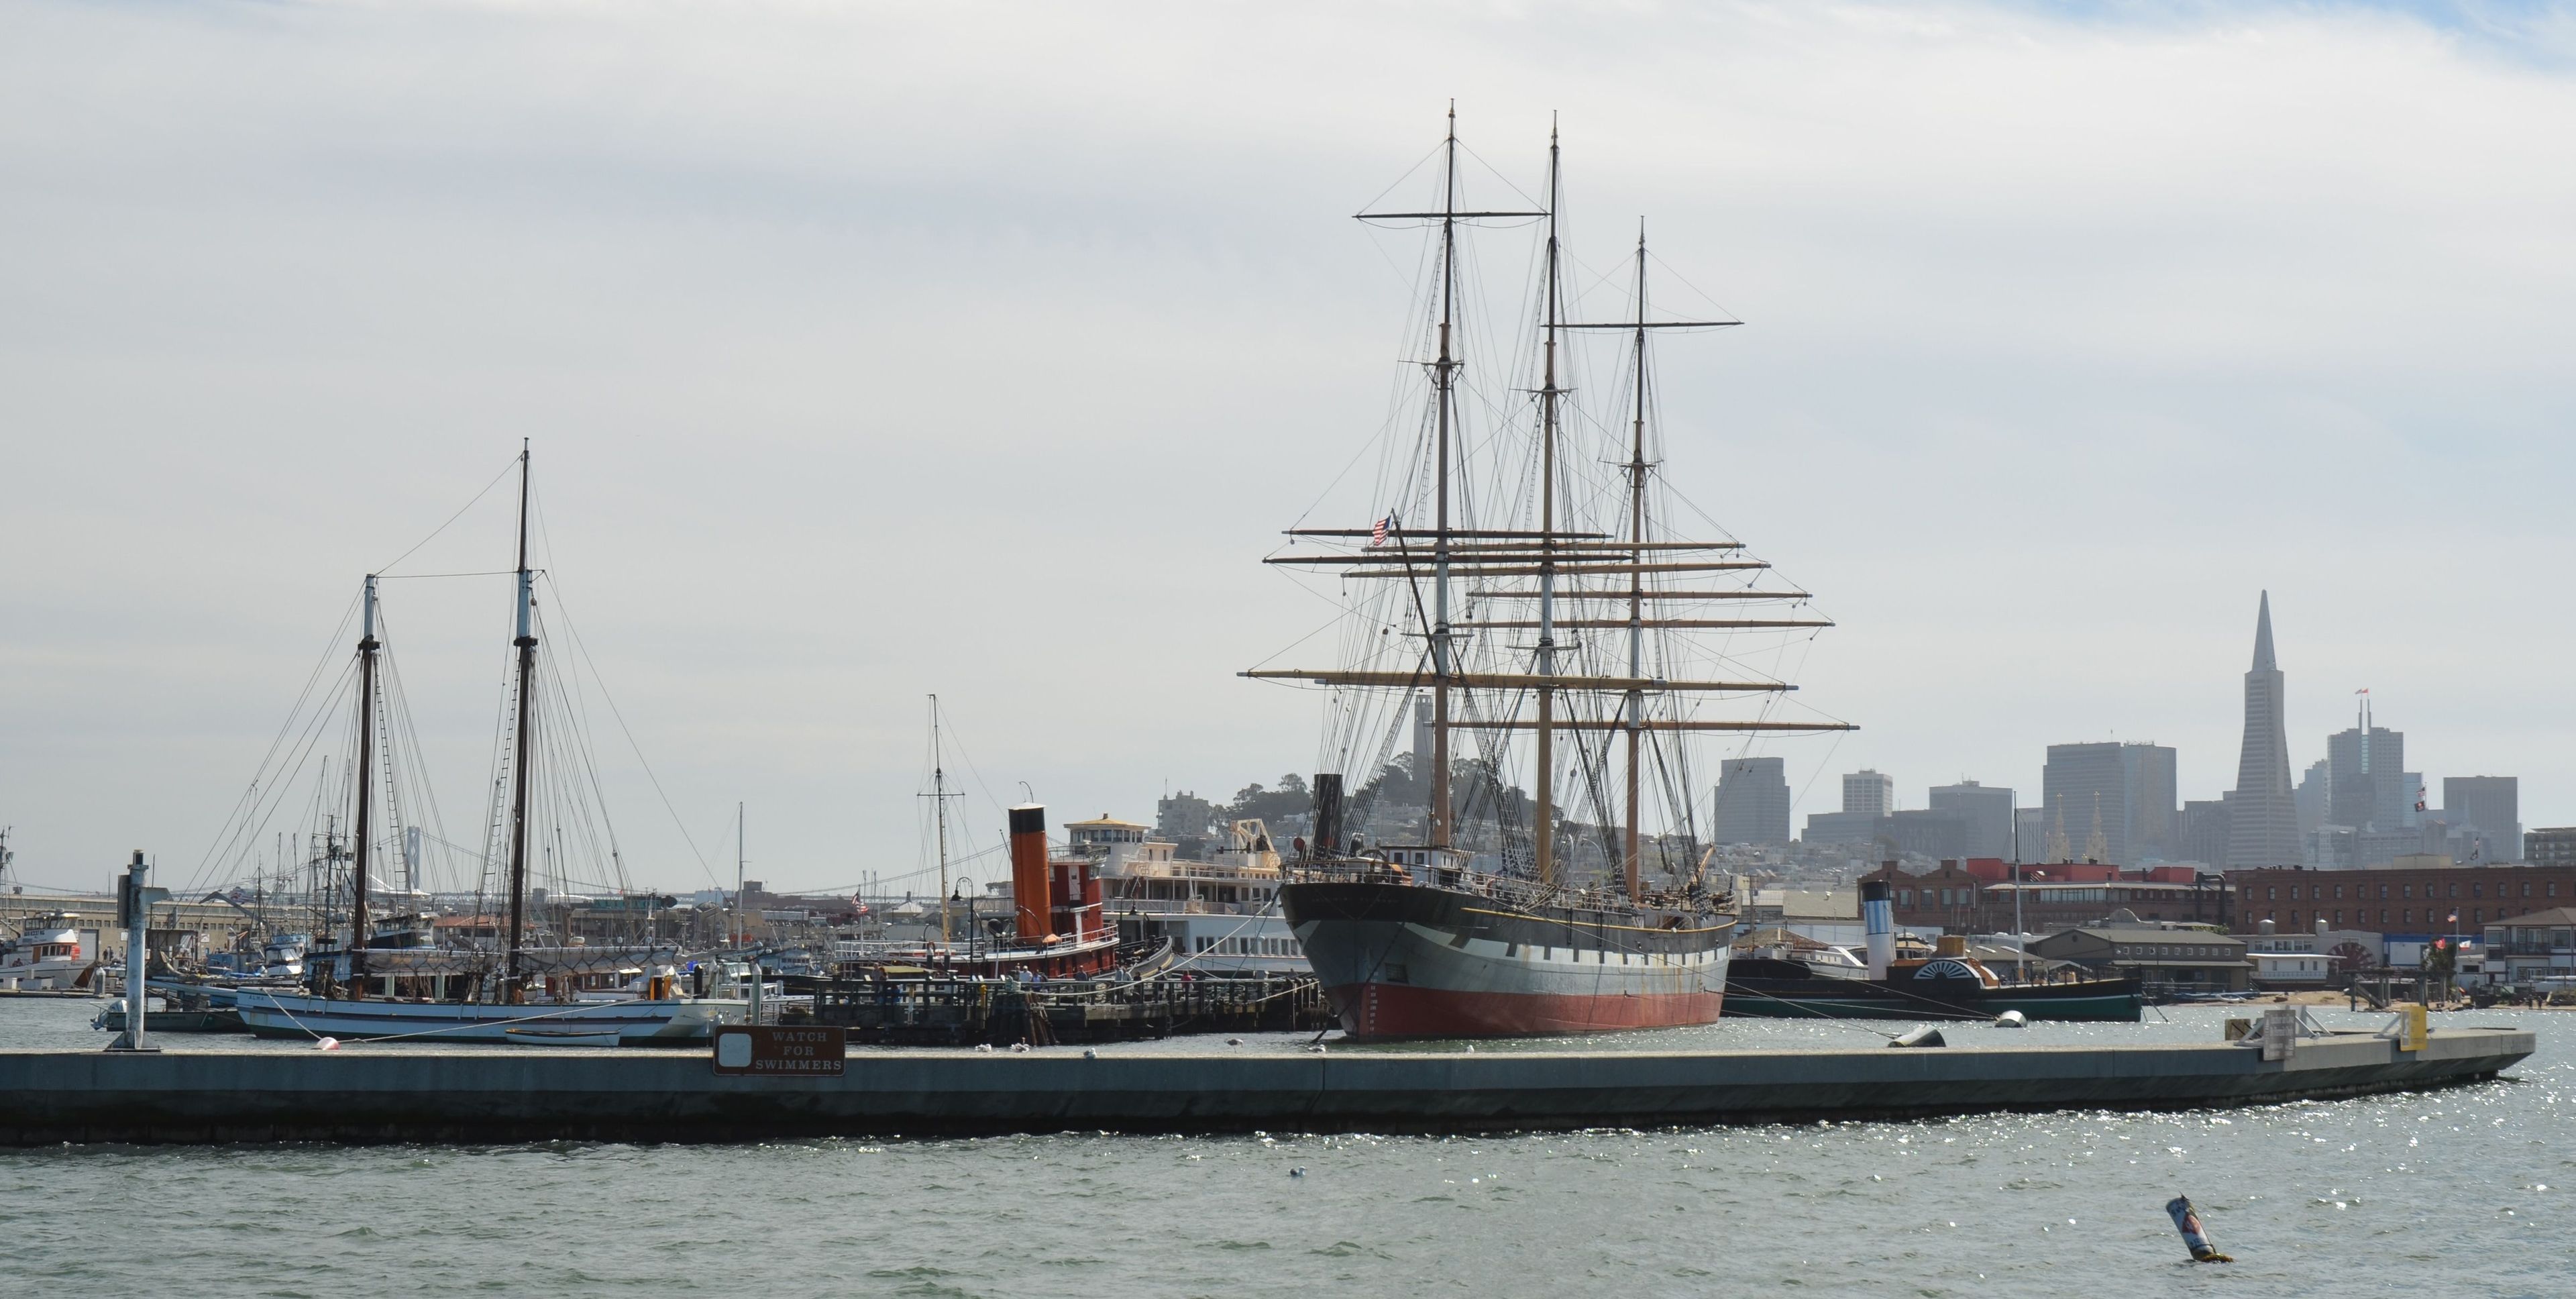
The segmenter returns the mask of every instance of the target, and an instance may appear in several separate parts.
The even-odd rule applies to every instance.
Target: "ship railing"
[[[1516,876],[1479,872],[1457,867],[1407,865],[1369,857],[1312,859],[1286,868],[1290,880],[1339,883],[1394,883],[1421,884],[1471,892],[1506,905],[1523,908],[1567,908],[1581,910],[1627,910],[1633,905],[1622,890],[1545,883]],[[1722,909],[1730,899],[1725,894],[1656,892],[1643,896],[1644,905],[1679,910]]]

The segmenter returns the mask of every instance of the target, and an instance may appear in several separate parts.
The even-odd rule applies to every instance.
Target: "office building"
[[[2482,860],[2495,863],[2523,860],[2523,842],[2518,807],[2518,777],[2474,776],[2446,777],[2443,783],[2443,818],[2456,827],[2468,829],[2479,839]]]
[[[1778,757],[1752,757],[1723,760],[1715,798],[1713,833],[1717,844],[1787,845],[1791,837],[1792,795],[1785,779],[1784,760]]]
[[[2224,864],[2233,867],[2298,864],[2304,857],[2286,740],[2284,675],[2277,666],[2267,592],[2262,593],[2251,666],[2244,678],[2244,723],[2237,786],[2227,795],[2229,846]]]
[[[1870,769],[1842,776],[1842,812],[1848,814],[1866,813],[1872,816],[1884,816],[1895,809],[1894,784],[1892,778]]]
[[[2409,825],[2415,787],[2404,770],[2404,734],[2371,724],[2368,699],[2364,696],[2357,726],[2327,737],[2331,795],[2328,822],[2364,830],[2392,831]]]
[[[1984,786],[1970,779],[1955,784],[1930,788],[1927,805],[1930,810],[1958,815],[1966,825],[1965,843],[1953,856],[2007,858],[2013,854],[2015,792],[2009,788]]]
[[[2140,743],[2108,742],[2049,746],[2043,776],[2043,803],[2053,848],[2062,829],[2068,859],[2127,865],[2171,858],[2175,819],[2175,751],[2167,746]]]

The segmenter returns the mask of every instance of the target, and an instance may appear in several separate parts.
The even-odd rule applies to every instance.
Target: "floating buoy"
[[[1936,1025],[1926,1025],[1889,1040],[1888,1046],[1902,1048],[1940,1048],[1946,1046],[1946,1041]]]
[[[2167,1211],[2195,1262],[2233,1263],[2232,1257],[2219,1252],[2208,1238],[2187,1196],[2177,1196],[2166,1204]]]
[[[335,1051],[341,1048],[341,1042],[333,1037],[321,1037],[315,1044],[315,1049],[326,1051]]]
[[[2005,1028],[2022,1028],[2027,1026],[2027,1017],[2020,1010],[2007,1010],[1998,1015],[1992,1022],[1994,1027]]]

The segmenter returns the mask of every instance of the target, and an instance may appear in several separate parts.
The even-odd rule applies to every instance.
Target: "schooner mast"
[[[537,639],[533,633],[533,590],[528,558],[528,523],[530,451],[523,439],[516,570],[516,666],[513,789],[510,813],[509,901],[505,1000],[514,1005],[522,1000],[524,906],[527,883],[528,798],[531,745],[530,723]]]
[[[373,732],[379,643],[375,635],[377,607],[377,576],[369,573],[364,582],[359,690],[357,697],[358,724],[355,815],[351,860],[351,935],[348,949],[351,999],[361,999],[365,996],[369,889],[369,869],[374,737]]]

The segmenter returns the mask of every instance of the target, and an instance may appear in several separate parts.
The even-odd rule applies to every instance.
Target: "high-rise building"
[[[2052,860],[2047,851],[2048,832],[2045,808],[2036,806],[2018,807],[2014,819],[2014,851],[2016,860],[2027,863],[2037,863]]]
[[[1784,760],[1778,757],[1752,757],[1723,760],[1715,798],[1713,829],[1715,843],[1785,845],[1791,840],[1792,794],[1785,779]]]
[[[2473,831],[2482,849],[2482,860],[2491,863],[2522,860],[2524,845],[2518,810],[2518,777],[2473,776],[2469,777],[2446,777],[2443,783],[2444,819]]]
[[[2237,786],[2228,795],[2229,846],[2224,864],[2232,868],[2300,864],[2303,853],[2286,739],[2284,677],[2277,665],[2266,590],[2261,597],[2252,663],[2244,678],[2245,718]]]
[[[1965,843],[1958,856],[2005,858],[2013,852],[2015,792],[2010,788],[1984,786],[1970,779],[1952,785],[1931,787],[1926,805],[1930,811],[1958,813],[1965,825]]]
[[[1412,736],[1413,776],[1424,791],[1427,803],[1435,756],[1434,729],[1434,704],[1428,693],[1418,693],[1414,699]]]
[[[2294,792],[2299,832],[2303,840],[2328,821],[2331,788],[2330,765],[2327,760],[2321,759],[2307,767]]]
[[[2327,822],[2363,830],[2396,830],[2409,824],[2414,791],[2404,770],[2404,733],[2372,725],[2365,695],[2356,726],[2328,737],[2330,806]]]
[[[2178,855],[2181,859],[2216,866],[2223,864],[2228,847],[2228,803],[2223,799],[2184,801],[2179,818]]]
[[[1845,813],[1866,813],[1873,816],[1885,816],[1895,808],[1893,779],[1870,768],[1842,776],[1842,798],[1841,811]]]
[[[2052,840],[2062,830],[2070,857],[2128,866],[2172,856],[2175,785],[2175,752],[2171,747],[2142,743],[2103,742],[2049,746],[2043,776],[2043,806]]]

